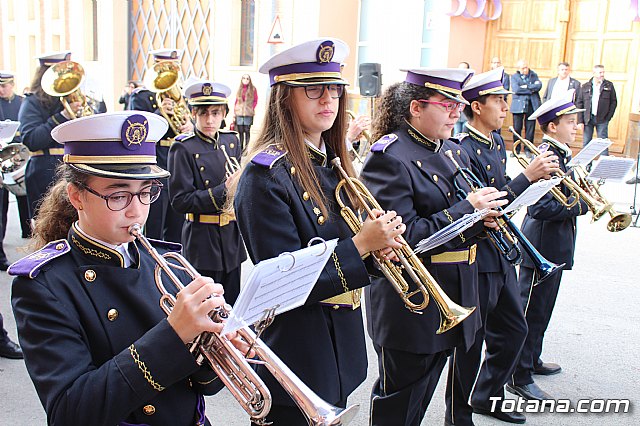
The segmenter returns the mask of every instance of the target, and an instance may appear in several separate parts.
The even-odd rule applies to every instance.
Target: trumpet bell
[[[54,65],[45,71],[41,80],[42,89],[49,95],[55,97],[63,97],[72,93],[78,89],[84,81],[85,75],[84,68],[79,63],[72,61],[65,61]]]
[[[625,229],[630,226],[632,219],[631,215],[628,213],[622,213],[612,212],[612,218],[608,221],[607,226],[607,230],[610,232],[616,232],[621,231]]]

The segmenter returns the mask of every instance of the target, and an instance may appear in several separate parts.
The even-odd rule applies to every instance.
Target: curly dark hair
[[[439,93],[432,89],[406,82],[400,82],[392,85],[386,89],[377,105],[375,117],[372,126],[372,141],[376,141],[385,135],[392,132],[411,118],[410,109],[411,100],[427,99]]]

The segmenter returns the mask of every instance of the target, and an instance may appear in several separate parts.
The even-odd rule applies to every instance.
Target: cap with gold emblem
[[[193,81],[187,86],[185,86],[184,95],[190,105],[196,106],[199,105],[208,105],[227,104],[227,99],[231,93],[231,89],[227,85],[206,80],[200,80],[198,81]]]
[[[14,79],[14,73],[10,71],[0,70],[0,84],[2,84],[13,83]]]
[[[176,49],[168,49],[164,48],[162,49],[158,49],[150,51],[149,50],[149,54],[153,57],[155,61],[176,60],[180,59],[182,55],[182,50]]]
[[[69,61],[71,60],[71,51],[62,51],[58,52],[51,52],[43,54],[37,57],[41,66],[50,66],[60,62]]]
[[[584,109],[578,109],[573,102],[575,89],[570,89],[562,96],[550,99],[542,104],[532,115],[528,117],[528,120],[533,120],[537,119],[540,125],[546,124],[563,115],[577,113],[585,111]]]
[[[497,68],[480,74],[474,75],[470,78],[467,84],[463,88],[462,95],[464,99],[470,102],[484,95],[505,95],[514,93],[503,87],[502,80],[504,73],[504,67],[499,67]]]
[[[129,110],[88,116],[66,122],[53,129],[50,135],[59,143],[64,144],[64,162],[83,172],[101,177],[142,180],[167,177],[170,173],[156,165],[156,143],[166,133],[168,126],[166,120],[158,115],[144,111]]]
[[[336,38],[321,38],[302,43],[274,55],[260,67],[259,72],[265,74],[269,74],[271,87],[279,82],[291,85],[336,84],[349,84],[342,78],[340,66],[349,54],[349,48],[345,42]]]
[[[436,68],[418,68],[416,69],[401,69],[401,71],[406,71],[407,75],[405,81],[409,83],[433,89],[450,99],[466,104],[469,103],[461,96],[463,85],[473,76],[474,71],[470,69],[448,68],[434,69]]]

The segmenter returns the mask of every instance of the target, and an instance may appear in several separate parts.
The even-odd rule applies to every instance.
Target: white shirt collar
[[[546,134],[544,134],[543,138],[543,142],[545,140],[551,143],[558,149],[564,153],[567,158],[572,156],[572,152],[571,148],[567,145],[553,138]]]
[[[79,221],[75,224],[77,230],[86,238],[96,242],[109,248],[119,253],[123,256],[124,262],[124,267],[127,268],[132,264],[133,264],[133,260],[130,255],[128,251],[128,247],[129,241],[118,245],[111,244],[91,236],[80,228]]]

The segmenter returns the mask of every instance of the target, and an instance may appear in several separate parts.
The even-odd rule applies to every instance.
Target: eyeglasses
[[[145,187],[140,191],[135,193],[128,191],[118,191],[108,195],[103,195],[83,184],[83,188],[94,195],[105,200],[108,208],[113,211],[119,211],[124,209],[129,206],[134,196],[137,196],[140,202],[145,205],[149,205],[159,198],[163,185],[159,182],[155,182],[152,184]]]
[[[315,85],[303,86],[305,90],[305,93],[308,98],[313,100],[321,98],[324,94],[325,89],[328,91],[331,98],[336,99],[341,97],[343,93],[344,89],[344,85],[332,84],[323,84],[319,85]]]
[[[444,107],[447,112],[452,112],[456,110],[460,112],[464,109],[465,104],[464,104],[460,102],[445,102],[433,101],[422,99],[418,99],[419,102],[422,102],[432,104],[436,104]]]

